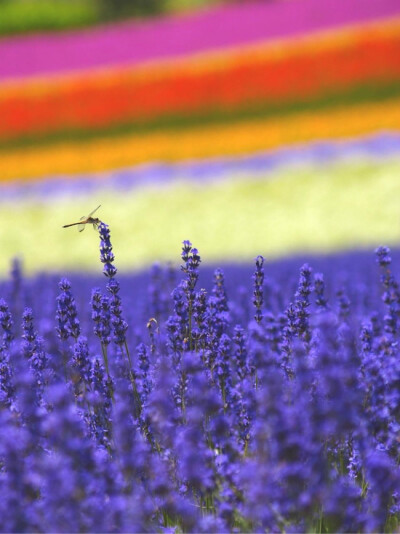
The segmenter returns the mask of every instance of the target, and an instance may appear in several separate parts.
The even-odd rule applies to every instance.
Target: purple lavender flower
[[[219,383],[224,406],[230,397],[230,390],[231,386],[230,371],[229,358],[231,351],[231,340],[228,335],[224,334],[221,337],[217,351],[215,360],[214,369],[215,376]]]
[[[10,357],[9,353],[2,353],[0,360],[0,406],[4,406],[10,409],[13,405],[15,401],[15,386],[13,382],[13,373],[11,365]]]
[[[83,336],[81,336],[74,345],[74,354],[71,363],[71,367],[73,371],[73,376],[72,378],[74,383],[76,395],[79,397],[82,391],[86,392],[91,380],[91,364],[87,339]]]
[[[167,320],[166,325],[166,329],[168,333],[168,346],[173,354],[175,361],[179,361],[180,355],[183,350],[183,346],[184,338],[182,334],[181,323],[180,319],[177,315],[173,315]]]
[[[390,253],[391,252],[389,248],[385,246],[379,246],[375,251],[375,253],[377,257],[377,261],[379,265],[386,268],[387,266],[391,264],[392,260]]]
[[[263,294],[264,272],[263,266],[264,260],[263,256],[259,255],[255,260],[256,268],[253,278],[254,282],[253,303],[256,309],[256,313],[254,317],[258,324],[260,323],[263,317],[262,310],[264,296],[263,298]]]
[[[201,261],[196,248],[194,248],[189,240],[185,240],[182,244],[183,244],[181,255],[181,257],[185,264],[181,269],[184,273],[188,275],[188,279],[192,282],[190,284],[193,290],[198,278],[198,267]]]
[[[31,308],[26,308],[22,317],[22,339],[23,337],[22,349],[24,356],[29,362],[31,368],[35,374],[36,380],[37,393],[40,399],[43,393],[43,389],[50,376],[50,370],[46,369],[48,362],[48,358],[43,348],[43,340],[38,335],[33,325],[33,314]]]
[[[98,227],[100,239],[100,260],[104,265],[103,272],[105,276],[111,279],[116,275],[117,271],[116,267],[113,265],[114,259],[114,255],[112,251],[112,247],[110,239],[110,231],[108,225],[101,221]]]
[[[104,364],[106,369],[107,374],[109,377],[110,373],[108,359],[107,348],[111,340],[111,315],[109,303],[109,299],[101,294],[100,289],[96,288],[92,291],[91,305],[92,307],[92,318],[94,323],[94,327],[93,329],[96,336],[100,339]]]
[[[317,306],[323,309],[326,309],[327,305],[327,301],[325,295],[325,284],[324,277],[322,273],[315,273],[314,278],[314,289],[316,297],[315,301]]]
[[[246,340],[244,330],[240,325],[236,325],[234,329],[234,335],[232,340],[236,346],[234,354],[235,363],[238,376],[241,381],[249,372],[247,360],[248,356],[247,355]]]
[[[104,367],[97,358],[91,366],[89,389],[87,393],[87,399],[93,410],[90,415],[90,421],[91,431],[100,444],[108,448],[111,448],[111,415],[113,386],[110,377],[106,375]]]
[[[297,335],[307,342],[310,340],[310,333],[308,321],[310,304],[309,297],[312,290],[311,278],[312,270],[307,263],[300,268],[300,276],[299,285],[295,297],[295,326]]]
[[[42,353],[41,342],[38,338],[38,335],[34,328],[33,323],[33,313],[31,308],[25,308],[22,318],[23,319],[22,326],[22,337],[24,341],[22,346],[24,355],[26,359],[32,360],[35,368],[43,369],[45,362],[43,359],[44,355],[39,353]]]
[[[3,330],[3,344],[1,349],[7,349],[14,338],[13,329],[13,321],[7,304],[4,299],[0,299],[0,324]]]
[[[181,287],[186,297],[186,302],[188,318],[188,323],[184,340],[187,339],[188,348],[192,351],[193,345],[193,339],[192,335],[193,323],[193,309],[195,298],[195,288],[199,275],[199,270],[198,268],[201,262],[201,259],[196,248],[194,248],[190,242],[186,240],[183,244],[181,256],[185,264],[180,268],[186,275],[185,279],[181,282]]]
[[[213,288],[212,293],[215,299],[216,308],[217,308],[219,312],[228,312],[229,308],[228,307],[228,300],[225,285],[225,278],[222,269],[216,269],[214,272]]]
[[[214,270],[212,293],[208,300],[205,318],[207,324],[208,334],[206,337],[209,349],[214,350],[218,344],[222,335],[227,332],[231,319],[228,306],[228,302],[225,288],[224,275],[221,269]]]
[[[124,351],[127,359],[128,367],[128,372],[136,401],[136,416],[140,417],[141,407],[140,399],[138,393],[129,350],[126,337],[126,332],[129,326],[123,316],[120,294],[120,286],[118,281],[114,278],[117,272],[117,268],[113,265],[114,259],[110,237],[110,231],[108,225],[102,222],[98,225],[100,240],[100,257],[101,261],[104,265],[103,272],[109,280],[107,284],[107,289],[111,295],[109,301],[113,340],[119,348],[121,352]],[[105,364],[108,372],[108,361],[105,351],[103,351],[103,356],[105,360]]]
[[[232,404],[231,408],[234,413],[236,430],[238,435],[238,443],[239,441],[245,453],[247,449],[251,434],[251,427],[252,417],[254,410],[254,395],[251,381],[249,379],[245,379],[235,385],[231,391],[231,400]]]
[[[108,298],[102,295],[100,289],[96,288],[92,292],[91,304],[92,308],[92,317],[94,324],[94,332],[97,337],[99,337],[101,344],[106,347],[111,342],[110,333],[111,335],[109,300]]]
[[[79,336],[81,331],[77,311],[75,300],[72,294],[70,281],[65,278],[60,280],[59,287],[61,292],[57,299],[57,309],[56,316],[58,323],[56,330],[60,339],[65,341],[72,337],[76,340]]]
[[[149,359],[146,347],[142,342],[136,349],[137,356],[137,360],[139,364],[136,372],[138,388],[138,391],[141,397],[142,403],[146,402],[147,398],[151,391],[153,386],[152,381],[149,375],[150,365]]]
[[[101,261],[104,265],[103,272],[109,280],[107,285],[107,289],[111,295],[109,300],[111,324],[112,326],[113,340],[120,349],[125,351],[128,364],[128,371],[133,389],[136,397],[136,408],[140,413],[140,403],[135,382],[129,350],[126,338],[126,332],[129,326],[123,316],[120,294],[120,286],[118,281],[114,278],[117,272],[117,268],[113,265],[114,259],[110,237],[110,233],[109,226],[102,222],[98,225],[100,240],[100,257]],[[103,355],[108,373],[108,362],[106,354],[103,348]]]
[[[191,243],[188,241],[184,241],[182,251],[182,258],[186,265],[181,266],[181,270],[185,273],[189,291],[191,296],[196,284],[199,276],[199,272],[198,268],[201,262],[201,259],[196,248],[192,247]]]
[[[123,319],[122,310],[121,299],[119,295],[120,289],[119,282],[113,278],[107,285],[107,288],[111,295],[109,303],[110,303],[111,322],[113,329],[113,339],[116,344],[121,346],[126,343],[126,332],[128,328],[128,325],[124,318]]]
[[[200,346],[205,344],[206,327],[205,323],[206,319],[207,305],[207,295],[206,290],[202,289],[197,292],[196,291],[193,306],[193,318],[195,325],[192,329],[192,335],[195,345],[195,350]]]
[[[340,319],[344,321],[348,318],[350,311],[350,300],[346,293],[345,289],[342,287],[337,290],[336,294],[338,301],[338,314]]]

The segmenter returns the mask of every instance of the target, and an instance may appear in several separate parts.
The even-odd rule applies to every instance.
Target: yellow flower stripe
[[[290,116],[265,120],[244,121],[236,124],[199,127],[183,130],[153,133],[75,143],[64,143],[47,147],[14,150],[0,154],[0,180],[4,181],[16,178],[27,178],[101,171],[131,166],[152,161],[176,161],[219,156],[238,155],[271,149],[281,146],[307,142],[319,139],[334,139],[347,138],[365,135],[381,130],[400,130],[400,99],[396,98],[381,103],[365,104],[349,107],[343,107],[321,112],[305,112]]]

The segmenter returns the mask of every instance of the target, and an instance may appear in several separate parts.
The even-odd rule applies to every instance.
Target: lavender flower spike
[[[117,280],[112,279],[107,285],[107,290],[111,293],[110,302],[111,322],[113,329],[113,338],[114,342],[118,345],[122,345],[126,344],[126,332],[128,328],[128,324],[123,317],[122,312],[121,299],[119,295],[120,288],[119,284]]]
[[[110,325],[111,320],[110,317],[109,301],[108,297],[103,296],[99,288],[94,288],[92,291],[91,303],[92,311],[92,317],[94,324],[93,330],[95,334],[100,340],[103,346],[107,346],[111,340],[110,334],[111,330]]]
[[[127,343],[125,334],[128,326],[122,316],[121,299],[119,295],[120,287],[118,281],[114,279],[117,272],[117,268],[113,264],[115,258],[112,249],[109,226],[103,222],[100,222],[99,226],[100,246],[100,258],[102,263],[104,264],[103,273],[110,279],[107,285],[107,288],[111,295],[109,302],[111,315],[111,323],[113,327],[113,338],[116,344],[121,346]]]
[[[57,308],[56,317],[58,321],[58,327],[56,328],[58,335],[61,340],[66,340],[71,336],[75,338],[75,341],[79,336],[81,331],[80,328],[80,324],[77,315],[76,303],[71,291],[71,285],[68,279],[64,278],[59,281],[59,287],[62,292],[57,298]]]
[[[100,240],[100,261],[104,264],[103,273],[109,278],[113,278],[117,272],[117,268],[113,265],[114,259],[114,255],[112,251],[112,247],[110,239],[110,233],[109,226],[103,222],[100,222],[99,227],[98,225]]]
[[[263,266],[264,260],[263,256],[259,255],[256,259],[256,270],[253,276],[254,284],[254,288],[253,297],[254,295],[253,303],[256,309],[256,312],[254,317],[258,324],[261,322],[263,315],[261,310],[263,305],[263,291],[264,275],[264,271]]]
[[[0,299],[0,324],[3,330],[3,347],[5,348],[9,347],[10,344],[14,338],[13,329],[13,323],[10,311],[8,305],[4,299]]]

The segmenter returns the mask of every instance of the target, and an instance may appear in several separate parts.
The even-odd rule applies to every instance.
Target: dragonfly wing
[[[81,232],[85,229],[85,225],[84,223],[82,224],[78,224],[78,231]],[[82,216],[80,219],[80,221],[86,221],[87,217],[86,216]]]
[[[100,205],[94,209],[88,216],[88,218],[92,217],[93,214],[99,209],[101,205]]]

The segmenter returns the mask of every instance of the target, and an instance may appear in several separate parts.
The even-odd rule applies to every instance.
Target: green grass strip
[[[20,33],[27,33],[37,31],[60,30],[95,24],[98,20],[98,9],[95,0],[0,0],[0,35]]]
[[[58,31],[82,27],[133,16],[155,15],[159,13],[174,12],[203,6],[209,4],[216,3],[216,0],[133,0],[117,3],[122,7],[118,8],[116,3],[109,0],[0,0],[0,35],[6,35],[44,31]]]

